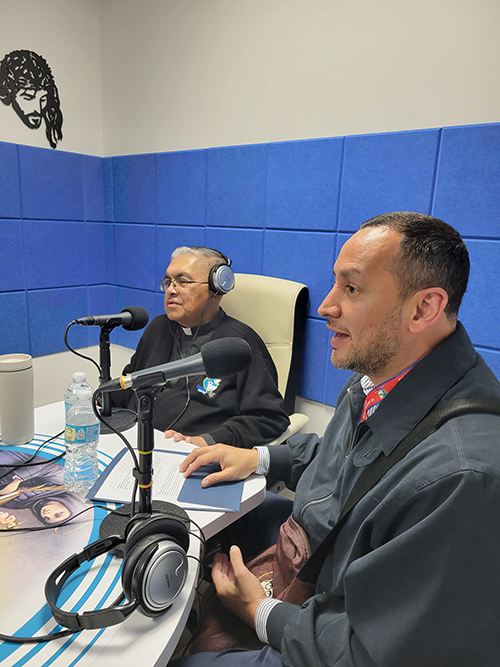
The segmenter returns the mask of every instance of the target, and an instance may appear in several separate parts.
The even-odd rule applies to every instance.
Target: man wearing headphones
[[[183,246],[174,250],[160,287],[164,293],[165,314],[155,317],[147,327],[130,362],[123,370],[125,374],[188,357],[198,353],[203,345],[211,340],[230,337],[244,338],[252,349],[252,361],[249,367],[235,376],[223,379],[192,376],[171,381],[160,392],[155,401],[153,422],[156,429],[165,431],[167,437],[186,438],[200,446],[221,443],[248,448],[268,442],[282,433],[289,423],[277,385],[277,371],[263,341],[250,327],[226,315],[220,307],[221,297],[234,287],[234,275],[228,258],[217,250],[197,246],[189,247]],[[113,393],[113,405],[137,410],[137,398],[132,389]]]

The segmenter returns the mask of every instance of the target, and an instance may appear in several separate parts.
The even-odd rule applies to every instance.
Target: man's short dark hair
[[[421,289],[432,287],[439,287],[445,290],[448,295],[448,301],[445,312],[448,317],[456,317],[467,286],[470,268],[469,254],[466,246],[460,235],[453,227],[441,220],[425,214],[410,212],[390,212],[375,217],[363,223],[360,228],[384,226],[403,234],[399,251],[392,262],[387,268],[398,280],[400,298],[404,300]]]

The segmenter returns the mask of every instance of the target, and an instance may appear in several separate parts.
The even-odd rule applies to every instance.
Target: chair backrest
[[[308,287],[302,283],[266,276],[250,274],[235,274],[235,288],[222,298],[221,306],[228,315],[245,323],[254,329],[264,341],[274,361],[278,375],[278,388],[283,396],[287,413],[292,414],[294,410],[296,388],[302,355],[308,299]]]

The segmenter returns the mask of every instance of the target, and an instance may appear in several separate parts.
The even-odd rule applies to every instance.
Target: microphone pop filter
[[[228,377],[235,375],[249,367],[252,357],[251,347],[245,339],[233,337],[214,340],[207,343],[201,347],[201,354],[207,377],[220,378]]]
[[[132,319],[130,323],[122,325],[124,329],[131,331],[139,330],[145,327],[148,322],[149,318],[148,312],[144,308],[136,306],[132,306],[124,308],[120,312],[122,313],[127,312],[132,315]]]

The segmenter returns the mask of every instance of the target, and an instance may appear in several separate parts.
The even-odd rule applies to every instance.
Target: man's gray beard
[[[347,370],[369,376],[373,375],[378,376],[399,353],[402,345],[400,330],[402,306],[398,305],[388,314],[381,327],[376,339],[366,347],[358,348],[352,345],[346,358],[338,362],[334,361],[335,350],[332,354],[332,362],[335,367],[341,370]]]

